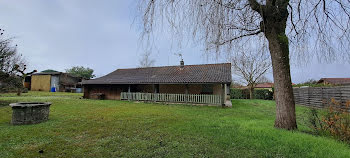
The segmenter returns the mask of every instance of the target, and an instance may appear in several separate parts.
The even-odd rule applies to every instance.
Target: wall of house
[[[95,94],[104,94],[105,98],[105,99],[116,100],[120,100],[120,95],[122,91],[126,92],[128,88],[128,85],[84,85],[84,98],[91,99],[97,99],[97,95]]]
[[[134,92],[150,93],[154,93],[155,89],[154,90],[154,85],[134,85],[131,87],[131,91]]]
[[[97,99],[97,95],[94,95],[100,93],[105,95],[105,99],[111,99],[120,100],[120,93],[123,92],[128,92],[129,85],[84,85],[84,98]],[[186,85],[182,84],[163,84],[159,85],[159,93],[181,94],[184,94],[186,91]],[[131,92],[133,92],[154,93],[154,85],[131,85]],[[191,94],[202,94],[203,89],[203,85],[199,84],[190,84],[192,85],[188,85],[188,93]],[[218,95],[222,95],[222,91],[221,84],[215,84],[211,86],[213,89],[213,94]]]
[[[163,93],[178,94],[184,94],[186,91],[186,85],[182,84],[162,84],[160,85],[159,86],[159,93]],[[188,93],[191,94],[201,94],[202,90],[202,85],[200,84],[192,84],[188,85]]]
[[[221,84],[214,84],[213,87],[213,94],[216,95],[222,95],[222,88]]]
[[[164,93],[179,94],[184,94],[186,89],[185,85],[181,85],[169,84],[163,84],[159,85],[159,93]]]
[[[272,92],[272,88],[254,88],[257,90],[262,89],[266,89]]]
[[[49,92],[51,89],[51,75],[32,75],[31,84],[31,90],[34,91],[45,91]]]

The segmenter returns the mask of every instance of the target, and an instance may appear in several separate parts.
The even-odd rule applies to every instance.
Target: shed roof
[[[118,69],[113,72],[102,77],[96,79],[88,80],[83,81],[83,84],[175,84],[198,83],[230,83],[232,79],[231,74],[231,63],[223,63],[221,64],[215,64],[193,65],[185,65],[184,67],[176,66],[151,67],[147,68]]]
[[[32,74],[33,75],[59,75],[63,73],[61,72],[40,72]]]
[[[64,75],[69,76],[75,78],[81,78],[83,77],[79,77],[69,73],[59,72],[38,72],[40,73],[35,73],[31,75],[52,75],[50,76],[57,75]]]

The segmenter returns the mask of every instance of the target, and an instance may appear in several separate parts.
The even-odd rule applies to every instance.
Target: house
[[[45,91],[50,92],[54,86],[56,91],[63,92],[70,91],[75,88],[78,82],[81,82],[82,78],[80,77],[75,77],[70,74],[61,72],[43,72],[39,73],[36,73],[31,75],[30,84],[31,90],[34,91]]]
[[[259,83],[254,87],[257,89],[269,89],[267,90],[272,91],[274,84],[275,83],[271,83],[265,82],[267,83]]]
[[[319,84],[330,85],[350,85],[350,78],[321,78],[317,83]]]
[[[179,66],[171,66],[124,69],[118,69],[102,77],[95,79],[83,81],[84,93],[84,98],[90,98],[95,99],[102,95],[106,99],[124,100],[122,99],[148,101],[179,102],[206,103],[206,100],[209,104],[212,103],[227,104],[228,106],[231,104],[229,100],[230,97],[229,88],[231,81],[231,63],[215,64],[193,65],[184,65],[184,61],[181,61]],[[220,97],[219,103],[214,101],[218,101],[216,97]]]

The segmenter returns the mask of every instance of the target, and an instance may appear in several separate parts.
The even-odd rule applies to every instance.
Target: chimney
[[[184,67],[184,63],[183,58],[180,62],[180,67],[183,68]]]

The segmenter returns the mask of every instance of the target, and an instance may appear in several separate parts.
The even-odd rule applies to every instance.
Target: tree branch
[[[259,31],[247,34],[242,35],[231,39],[220,43],[214,43],[217,45],[223,45],[227,43],[229,43],[235,40],[245,37],[255,35],[257,35],[262,32],[260,29]]]

